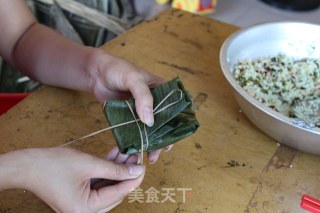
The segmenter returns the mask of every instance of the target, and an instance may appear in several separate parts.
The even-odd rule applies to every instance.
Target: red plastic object
[[[320,213],[320,201],[310,196],[305,194],[306,195],[303,195],[301,203],[301,207],[304,209],[309,211],[313,213]]]
[[[29,95],[29,93],[0,93],[0,115],[2,115],[4,113],[19,102]]]

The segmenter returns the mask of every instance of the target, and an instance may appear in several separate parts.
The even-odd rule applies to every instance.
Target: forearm
[[[24,161],[20,151],[15,151],[13,152],[6,153],[0,155],[0,190],[16,188],[24,188],[22,182],[22,177],[26,178],[28,168],[24,168]]]
[[[12,62],[14,66],[28,76],[45,84],[62,87],[84,91],[91,91],[90,80],[91,79],[90,70],[91,59],[98,50],[93,48],[80,45],[65,38],[56,32],[42,25],[35,23],[23,34],[17,42],[11,56]]]
[[[0,55],[7,61],[15,66],[16,68],[32,78],[46,84],[84,91],[92,91],[90,88],[90,68],[90,61],[93,55],[101,50],[83,46],[68,40],[58,33],[38,23],[23,0],[0,0],[0,30],[1,34],[0,41]],[[15,16],[11,17],[14,10]]]

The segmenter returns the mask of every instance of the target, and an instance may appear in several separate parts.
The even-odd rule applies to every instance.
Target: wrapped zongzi
[[[114,137],[121,153],[126,154],[132,154],[140,152],[143,144],[143,150],[148,152],[162,148],[174,143],[194,133],[199,126],[199,124],[195,116],[195,107],[192,101],[192,97],[185,89],[180,79],[176,78],[160,86],[151,90],[153,96],[155,109],[154,114],[155,124],[151,127],[147,127],[144,132],[145,125],[140,121],[134,121],[138,117],[135,111],[135,103],[133,97],[126,101],[122,100],[114,100],[106,102],[104,106],[104,113],[111,127],[114,126],[132,121],[131,123],[117,127],[112,129]]]

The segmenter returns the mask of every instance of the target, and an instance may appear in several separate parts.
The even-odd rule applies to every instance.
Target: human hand
[[[149,88],[153,88],[165,82],[165,80],[141,69],[135,66],[127,61],[117,57],[115,57],[101,50],[97,50],[92,56],[90,68],[90,87],[99,101],[103,102],[112,99],[127,99],[131,95],[135,98],[136,111],[141,121],[150,126],[154,125],[153,106],[153,98]],[[148,153],[148,158],[150,163],[155,163],[161,153],[161,149]],[[130,156],[120,154],[118,149],[116,156],[121,159],[127,158]],[[172,148],[172,144],[163,150],[168,151]]]
[[[86,213],[101,212],[106,212],[120,204],[125,197],[132,190],[140,185],[143,179],[146,167],[134,164],[119,164],[92,156],[72,149],[64,148],[48,148],[46,149],[29,149],[17,151],[20,153],[18,159],[18,168],[24,168],[23,175],[17,187],[26,189],[34,193],[57,212],[82,212]],[[93,179],[106,180],[117,180],[112,185],[93,187],[91,182]],[[132,158],[124,163],[135,162]]]
[[[118,147],[115,147],[107,154],[106,159],[110,161],[114,161],[115,163],[124,164],[124,163],[129,164],[140,164],[142,159],[141,160],[141,155],[139,154],[126,155],[121,153],[120,152]],[[148,152],[148,157],[150,164],[152,164],[156,162],[162,150],[163,149],[160,149],[152,152]],[[170,145],[165,148],[164,149],[165,152],[169,151],[172,149],[173,145]]]
[[[91,89],[99,101],[103,102],[107,100],[116,99],[127,99],[131,95],[135,98],[136,111],[141,121],[150,126],[154,125],[153,108],[153,98],[149,88],[153,88],[165,82],[165,80],[141,69],[132,64],[127,61],[117,57],[115,57],[101,50],[97,49],[93,55],[90,64],[89,72],[90,86]]]
[[[118,147],[114,147],[106,156],[106,160],[114,162],[117,164],[140,164],[142,159],[140,154],[135,154],[129,155],[121,154]],[[98,189],[102,187],[107,186],[113,183],[115,183],[115,181],[102,179],[94,179],[92,182],[92,188]],[[157,158],[152,162],[151,160],[150,163],[154,163],[157,159],[158,155],[159,157],[160,151],[158,154],[157,152],[162,150],[156,150],[158,151],[148,153],[148,155],[149,159],[153,159],[155,157]],[[165,151],[169,151],[172,147],[174,145],[171,145],[167,147],[166,146]]]

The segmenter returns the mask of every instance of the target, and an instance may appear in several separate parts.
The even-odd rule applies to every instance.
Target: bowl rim
[[[320,27],[320,25],[315,24],[306,22],[298,21],[274,21],[272,22],[265,22],[257,24],[252,25],[238,30],[230,35],[223,43],[220,49],[219,58],[221,68],[224,75],[227,80],[232,88],[237,91],[240,95],[250,103],[262,111],[275,119],[285,123],[289,125],[314,134],[320,135],[320,128],[317,127],[311,128],[302,127],[298,125],[293,123],[293,119],[278,112],[274,110],[257,100],[253,97],[248,94],[237,82],[232,74],[232,70],[229,70],[229,66],[228,62],[227,53],[228,49],[236,38],[246,32],[259,28],[271,25],[292,24],[296,24],[311,25],[315,27]]]

